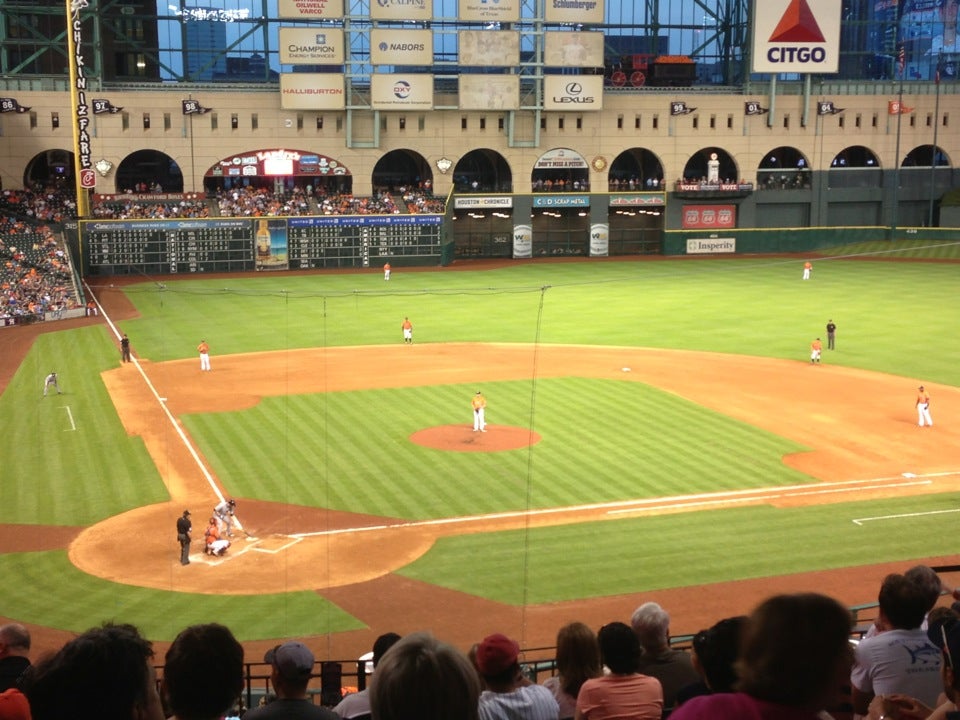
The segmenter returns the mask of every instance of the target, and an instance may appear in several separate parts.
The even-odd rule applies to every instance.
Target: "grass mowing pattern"
[[[363,624],[314,592],[279,593],[250,596],[234,596],[226,593],[202,594],[167,592],[124,585],[92,577],[76,569],[70,562],[65,551],[0,554],[0,574],[6,578],[18,578],[18,582],[4,583],[0,591],[0,615],[55,628],[78,631],[107,620],[135,623],[151,640],[171,640],[187,625],[215,620],[230,627],[244,640],[298,637],[362,628]],[[69,603],[64,600],[65,592],[69,594]]]
[[[828,318],[838,323],[837,352],[829,355],[829,362],[960,386],[960,366],[952,360],[959,352],[960,303],[948,302],[960,292],[960,268],[957,264],[866,262],[844,259],[817,259],[810,282],[801,282],[802,260],[791,258],[722,259],[524,264],[493,271],[396,273],[389,286],[374,274],[297,276],[220,280],[193,280],[167,284],[162,292],[152,285],[134,286],[129,295],[146,317],[122,323],[141,355],[162,360],[194,356],[200,337],[211,342],[214,364],[218,354],[343,345],[400,343],[400,323],[405,315],[413,321],[415,342],[531,342],[678,348],[806,360],[810,340],[823,334]],[[536,327],[542,297],[542,324]]]
[[[127,436],[100,377],[100,371],[117,365],[118,351],[107,341],[104,327],[93,327],[41,335],[0,399],[0,417],[6,447],[16,448],[16,462],[3,462],[0,486],[0,522],[85,526],[130,509],[166,500],[168,496],[158,472],[140,439]],[[57,371],[63,395],[42,396],[43,379],[50,371]]]
[[[406,438],[422,428],[460,421],[468,435],[468,402],[474,386],[454,385],[266,398],[252,410],[185,416],[184,423],[233,495],[407,519],[426,519],[734,489],[808,482],[808,477],[781,464],[782,455],[802,451],[803,447],[637,382],[570,378],[541,380],[537,382],[535,428],[544,438],[530,449],[491,453],[458,453],[419,447]],[[490,423],[525,427],[530,419],[531,383],[519,381],[485,384]]]
[[[954,553],[953,535],[958,511],[952,494],[798,508],[746,507],[495,533],[442,538],[426,555],[397,572],[402,575],[512,605],[536,604],[837,568],[883,561],[903,560]],[[951,511],[944,514],[893,518],[856,525],[851,519],[936,511]]]

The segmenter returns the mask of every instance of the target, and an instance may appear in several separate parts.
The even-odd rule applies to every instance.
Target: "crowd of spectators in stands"
[[[216,196],[219,217],[225,217],[297,216],[314,214],[315,211],[305,190],[297,188],[290,192],[278,193],[264,187],[247,186],[219,191]]]
[[[425,632],[380,635],[374,644],[368,689],[342,697],[313,699],[307,685],[316,677],[314,653],[295,639],[272,648],[263,659],[270,668],[267,694],[256,709],[243,708],[244,650],[227,628],[216,623],[186,627],[170,645],[158,684],[151,645],[134,626],[109,623],[87,631],[35,665],[29,664],[29,633],[18,623],[0,627],[0,678],[10,676],[9,689],[0,694],[4,717],[32,720],[162,720],[219,720],[226,715],[248,715],[247,720],[651,720],[839,720],[857,713],[868,720],[955,720],[960,683],[953,659],[960,656],[960,616],[958,605],[934,607],[945,592],[931,568],[919,566],[905,573],[886,576],[879,590],[879,614],[867,637],[858,640],[851,611],[829,596],[813,592],[775,595],[763,601],[749,615],[724,618],[694,636],[691,652],[669,647],[669,615],[658,603],[644,603],[634,613],[629,624],[614,619],[595,632],[579,621],[562,626],[557,635],[555,675],[538,685],[523,664],[519,642],[501,633],[489,634],[465,653]]]
[[[57,319],[67,310],[77,306],[77,295],[68,256],[62,243],[47,224],[33,225],[9,216],[0,216],[0,319],[12,318],[17,321],[28,319],[44,319],[49,312]]]
[[[91,208],[91,213],[94,218],[101,219],[161,219],[184,218],[205,218],[211,215],[209,203],[205,200],[175,200],[155,202],[138,198],[117,196],[111,199],[94,202]]]

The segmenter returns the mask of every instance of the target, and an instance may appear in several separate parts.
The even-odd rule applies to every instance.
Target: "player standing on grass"
[[[201,341],[197,348],[200,359],[201,371],[210,371],[209,345],[207,344],[205,340],[201,340]]]
[[[405,317],[401,327],[402,327],[403,339],[405,344],[412,344],[412,333],[413,329],[408,317]]]
[[[43,395],[46,398],[48,389],[52,387],[56,389],[58,394],[62,394],[61,390],[58,384],[58,377],[56,372],[51,372],[46,376],[44,384]]]
[[[810,358],[812,363],[820,363],[821,356],[822,350],[822,343],[820,338],[816,338],[811,344],[811,354]]]

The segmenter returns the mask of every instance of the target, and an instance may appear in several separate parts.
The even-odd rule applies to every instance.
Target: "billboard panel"
[[[753,72],[778,74],[783,73],[836,73],[839,67],[840,32],[842,4],[834,0],[766,0],[754,4]]]
[[[597,111],[602,110],[603,98],[603,75],[545,75],[544,80],[544,110],[558,110]]]
[[[476,30],[465,30],[458,33],[459,62],[460,66],[483,66],[514,67],[519,64],[520,54],[519,49],[520,37],[518,32],[510,31]]]
[[[344,37],[342,29],[331,28],[280,27],[279,32],[279,55],[281,64],[341,65],[344,63]]]
[[[343,74],[295,73],[281,73],[280,78],[281,108],[286,109],[320,109],[341,110],[345,108],[344,79]]]
[[[602,32],[566,32],[546,31],[545,36],[544,64],[549,67],[604,67],[604,36]]]
[[[465,110],[494,110],[499,109],[514,110],[519,109],[519,75],[510,75],[481,74],[477,75],[459,75],[459,108]]]
[[[341,19],[343,15],[343,0],[278,0],[278,17],[282,19]]]
[[[378,0],[370,3],[370,19],[375,20],[427,21],[433,20],[433,0]]]
[[[492,2],[485,0],[458,0],[458,14],[459,20],[469,22],[518,22],[520,18],[520,0],[499,0]]]
[[[604,24],[604,4],[602,0],[546,0],[545,15],[545,22],[552,23],[590,24],[597,25]]]
[[[433,108],[433,74],[372,73],[371,78],[371,105],[374,110],[428,110]]]
[[[401,65],[408,66],[412,65],[431,66],[433,62],[433,33],[429,30],[422,30],[372,29],[370,36],[370,55],[371,63],[375,65]]]

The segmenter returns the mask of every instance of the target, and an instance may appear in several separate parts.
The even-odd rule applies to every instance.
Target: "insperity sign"
[[[834,73],[838,71],[840,29],[842,4],[836,0],[764,0],[754,3],[754,34],[752,71],[760,73]]]

